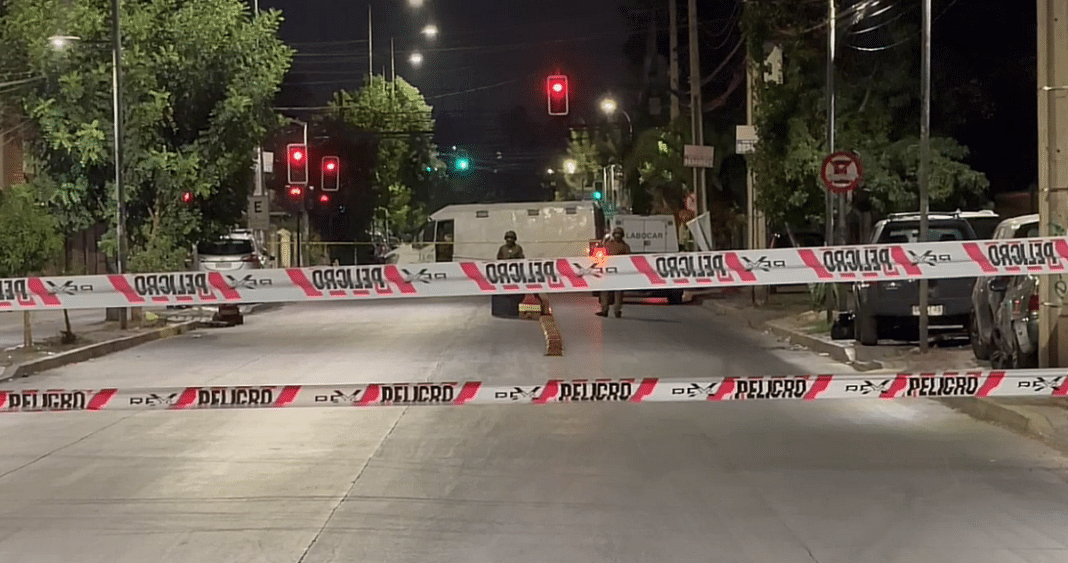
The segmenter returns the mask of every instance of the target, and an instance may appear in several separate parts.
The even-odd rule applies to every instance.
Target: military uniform
[[[506,244],[502,245],[499,249],[497,255],[497,260],[503,260],[524,259],[525,257],[521,246],[515,242],[517,237],[515,231],[508,231],[505,235]]]
[[[615,315],[618,319],[622,314],[622,303],[623,291],[602,291],[600,294],[600,305],[601,309],[596,315],[607,317],[610,306],[614,308]],[[630,254],[631,250],[629,246],[623,239],[625,233],[621,227],[616,227],[613,231],[612,238],[604,244],[606,256],[625,255]]]

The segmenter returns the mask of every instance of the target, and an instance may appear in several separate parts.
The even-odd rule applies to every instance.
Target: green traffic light
[[[600,200],[602,197],[602,193],[598,191],[594,191],[593,196],[595,200]]]
[[[426,169],[427,172],[429,173],[433,171],[432,167],[431,166],[427,166]]]
[[[469,162],[466,158],[462,158],[457,160],[457,168],[461,170],[465,170],[469,168]]]

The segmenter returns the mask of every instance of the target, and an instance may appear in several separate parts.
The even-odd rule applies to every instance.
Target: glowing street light
[[[569,174],[573,174],[577,172],[577,163],[574,159],[569,159],[564,161],[564,169],[565,173]]]
[[[435,25],[431,24],[426,26],[422,29],[421,33],[431,39],[435,37],[438,33],[438,29]]]
[[[615,112],[617,108],[617,104],[615,100],[611,98],[606,98],[601,101],[600,107],[602,111],[607,114],[611,114]]]
[[[409,57],[409,61],[412,65],[417,66],[421,65],[423,61],[423,55],[418,52],[412,52]]]

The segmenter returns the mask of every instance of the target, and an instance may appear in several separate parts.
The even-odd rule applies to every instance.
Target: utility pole
[[[1037,40],[1038,136],[1039,159],[1038,182],[1038,201],[1040,220],[1040,237],[1065,236],[1065,229],[1068,225],[1068,129],[1065,125],[1064,116],[1068,115],[1068,34],[1065,30],[1065,23],[1068,19],[1068,0],[1037,0],[1038,35]],[[1065,280],[1063,275],[1044,275],[1039,284],[1040,309],[1039,320],[1039,363],[1042,368],[1065,367],[1068,362],[1068,308],[1055,290],[1055,283]]]
[[[255,156],[256,160],[253,195],[261,198],[264,194],[263,155],[263,149],[262,144],[258,144],[255,151]],[[266,242],[266,234],[262,230],[258,230],[252,234],[263,244]],[[259,4],[259,0],[254,0],[254,14],[258,17],[260,13]]]
[[[372,8],[370,4],[368,6],[368,46],[369,68],[369,80],[373,75],[373,54],[372,31]]]
[[[123,181],[122,164],[123,143],[122,126],[122,98],[120,86],[122,81],[122,50],[119,0],[112,0],[113,77],[114,145],[115,175],[117,205],[116,212],[116,235],[117,239],[116,264],[116,274],[126,274],[126,223],[125,186]],[[120,308],[120,328],[124,330],[128,327],[128,316],[126,308]]]
[[[920,215],[919,242],[927,242],[928,237],[929,217],[928,185],[931,154],[930,137],[931,73],[931,0],[922,0],[921,102],[920,156],[919,169],[919,199]],[[919,281],[919,341],[921,353],[927,353],[929,345],[929,320],[928,316],[929,288],[929,280],[924,278]]]
[[[692,120],[691,128],[694,145],[703,146],[703,117],[699,51],[696,0],[688,0],[688,22],[689,40],[691,114]],[[694,167],[693,171],[694,183],[697,199],[697,216],[702,215],[706,210],[705,177],[705,169],[700,167]]]
[[[680,106],[678,93],[679,89],[678,42],[678,25],[677,6],[678,0],[669,0],[670,55],[669,56],[670,118],[673,124],[680,114]]]
[[[828,45],[826,67],[827,125],[827,154],[835,152],[835,131],[836,127],[835,64],[837,29],[836,23],[837,19],[836,0],[828,0]],[[825,232],[825,244],[829,246],[834,244],[834,196],[828,188],[825,192],[825,215],[826,219]],[[825,297],[826,311],[826,321],[829,327],[833,322],[833,312],[835,307],[833,285],[827,285],[828,290]]]

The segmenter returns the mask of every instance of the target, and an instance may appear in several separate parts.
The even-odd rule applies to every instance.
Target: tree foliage
[[[56,222],[45,207],[36,200],[31,189],[25,185],[14,185],[0,194],[0,277],[18,277],[40,273],[54,259],[58,257],[62,249],[62,239],[57,229]]]
[[[778,44],[783,50],[782,83],[765,82],[766,64],[756,61],[755,118],[759,142],[750,160],[757,181],[757,203],[773,221],[797,224],[822,221],[825,190],[819,180],[819,166],[828,152],[826,97],[827,2],[799,2],[792,0],[764,0],[746,3],[743,24],[751,53],[763,53],[766,44]],[[842,35],[836,65],[836,150],[851,150],[861,156],[866,174],[863,189],[867,191],[877,213],[912,210],[918,206],[917,187],[919,115],[919,58],[915,9],[865,14],[851,10],[852,2],[842,2],[838,27]],[[929,189],[932,210],[979,206],[984,201],[988,180],[964,163],[968,149],[936,128],[932,137],[932,165]],[[960,97],[959,91],[942,95]]]
[[[191,243],[234,227],[245,208],[251,180],[251,151],[278,119],[269,108],[291,60],[292,51],[276,38],[281,13],[267,10],[254,18],[243,0],[146,0],[122,3],[123,75],[123,176],[126,187],[127,224],[130,271],[180,268]],[[0,35],[11,54],[27,71],[46,77],[39,85],[19,91],[15,101],[33,123],[32,153],[38,159],[35,183],[58,218],[62,230],[70,232],[101,220],[115,222],[116,196],[114,181],[111,55],[106,43],[111,39],[109,2],[67,2],[60,0],[9,0],[7,16],[0,23]],[[57,51],[47,39],[57,34],[81,38]],[[112,229],[101,244],[112,253],[116,246]],[[191,191],[198,205],[184,206],[180,200],[183,193]]]
[[[431,108],[417,88],[400,78],[391,81],[382,76],[373,76],[365,86],[354,92],[342,90],[334,94],[326,119],[338,120],[356,129],[376,134],[378,138],[378,151],[374,172],[375,206],[387,209],[391,221],[400,231],[407,231],[425,222],[427,214],[423,201],[416,201],[413,195],[419,191],[417,187],[434,183],[441,166],[430,138],[434,127]]]

